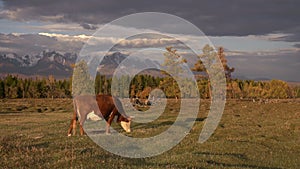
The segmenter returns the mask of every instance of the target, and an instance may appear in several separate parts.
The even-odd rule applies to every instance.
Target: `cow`
[[[110,127],[112,122],[117,115],[117,122],[120,123],[121,121],[121,125],[126,132],[131,132],[130,127],[131,119],[132,118],[126,115],[125,116],[124,110],[121,103],[119,99],[110,95],[98,95],[94,96],[88,95],[84,95],[80,96],[76,96],[74,99],[74,110],[75,108],[73,115],[68,132],[68,136],[71,136],[72,130],[74,136],[76,133],[76,122],[79,121],[80,125],[80,134],[84,136],[85,133],[82,127],[87,118],[90,113],[94,113],[93,117],[97,116],[102,118],[106,120],[107,123],[106,128],[106,134],[110,134]]]

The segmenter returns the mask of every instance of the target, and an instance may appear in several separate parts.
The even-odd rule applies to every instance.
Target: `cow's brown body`
[[[117,122],[119,122],[123,121],[128,122],[131,120],[130,117],[126,116],[125,114],[121,103],[120,100],[110,95],[101,95],[93,96],[86,95],[82,96],[78,96],[74,98],[74,109],[73,117],[71,121],[70,127],[68,131],[68,136],[70,136],[73,130],[73,135],[75,135],[76,131],[76,121],[79,120],[80,126],[80,134],[83,135],[84,133],[83,127],[82,127],[86,119],[88,114],[93,111],[97,116],[101,117],[107,121],[106,132],[106,133],[110,133],[110,126],[116,115],[117,117]]]

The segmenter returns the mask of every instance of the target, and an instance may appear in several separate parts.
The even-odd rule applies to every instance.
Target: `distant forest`
[[[87,93],[88,94],[94,93],[99,94],[111,94],[112,82],[114,80],[118,83],[113,87],[124,86],[124,84],[130,84],[125,90],[113,89],[118,92],[113,94],[122,97],[129,95],[129,97],[147,98],[153,89],[161,89],[168,98],[180,98],[180,91],[179,87],[173,78],[164,72],[162,77],[156,77],[145,74],[137,74],[131,81],[129,76],[113,77],[114,79],[99,74],[98,73],[94,81],[90,76],[87,63],[84,61],[80,61],[74,65],[73,77],[75,77],[73,92],[72,89],[72,78],[63,80],[56,80],[52,75],[47,78],[32,78],[24,79],[17,76],[9,75],[3,78],[0,78],[0,98],[70,98],[74,95]],[[208,45],[203,48],[203,54],[199,56],[199,59],[191,70],[195,72],[206,72],[208,71],[203,63],[216,63],[218,57],[223,67],[227,84],[227,98],[240,99],[268,99],[274,98],[278,99],[295,98],[300,98],[300,85],[288,85],[288,83],[280,80],[262,81],[246,80],[232,79],[231,74],[235,69],[228,66],[226,58],[224,53],[224,49],[221,47],[216,51]],[[188,62],[178,54],[176,49],[168,46],[164,54],[165,60],[164,67],[172,69],[171,72],[180,73],[180,65]],[[207,76],[203,76],[201,77],[196,77],[199,91],[201,98],[211,98],[210,92],[211,88],[210,82]],[[181,89],[185,98],[192,98],[197,97],[197,93],[192,90],[191,89],[192,84],[189,83],[189,79],[186,80],[185,86],[181,86]],[[215,64],[211,64],[212,68]]]
[[[9,75],[4,78],[0,79],[0,98],[72,98],[72,79],[66,80],[57,80],[50,76],[48,78],[38,79],[24,79],[16,76]],[[233,79],[227,82],[227,98],[241,99],[276,98],[300,98],[300,86],[289,86],[286,82],[279,80],[263,81],[245,80]],[[119,91],[120,97],[124,97],[127,93],[131,97],[146,98],[152,90],[158,88],[163,90],[167,98],[174,98],[179,95],[179,89],[177,85],[165,85],[164,82],[167,77],[155,77],[148,75],[142,74],[134,77],[130,84],[129,90]],[[105,76],[98,74],[95,79],[95,93],[110,94],[112,78],[108,78]],[[205,77],[197,80],[199,91],[201,98],[210,98],[209,85],[209,81]],[[190,86],[183,86],[184,96],[187,97],[195,97],[194,93],[190,92]],[[120,85],[128,80],[130,76],[123,76],[116,80]]]

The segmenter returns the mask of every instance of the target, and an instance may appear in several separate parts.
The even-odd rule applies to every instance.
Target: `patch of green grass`
[[[12,99],[12,100],[0,100],[0,168],[263,168],[267,169],[276,168],[298,168],[300,164],[300,100],[293,100],[264,104],[243,101],[231,100],[227,101],[224,113],[218,127],[209,140],[202,144],[198,143],[198,138],[205,121],[210,105],[208,100],[201,101],[200,110],[198,117],[190,133],[177,145],[170,150],[158,156],[139,159],[124,158],[110,153],[98,146],[87,136],[77,136],[67,137],[67,132],[72,115],[73,107],[71,99]],[[178,104],[171,101],[162,116],[153,122],[146,124],[133,123],[131,137],[148,137],[161,133],[172,125],[177,116]],[[117,131],[124,133],[118,124],[112,124]]]

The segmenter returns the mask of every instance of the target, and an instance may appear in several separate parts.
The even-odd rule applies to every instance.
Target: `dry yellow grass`
[[[95,144],[86,136],[78,136],[67,137],[67,131],[72,114],[72,99],[19,99],[17,100],[0,100],[0,168],[194,168],[264,168],[268,169],[275,168],[298,168],[300,164],[300,100],[282,100],[275,103],[262,104],[244,101],[229,100],[218,128],[210,139],[202,144],[197,142],[206,115],[209,108],[209,101],[201,101],[199,116],[190,134],[185,137],[182,142],[169,151],[155,157],[140,159],[132,159],[120,157],[110,153]],[[161,118],[149,124],[133,124],[131,137],[145,137],[162,132],[170,126],[176,117],[179,106],[172,101]],[[113,125],[117,130],[122,131],[119,125]]]

